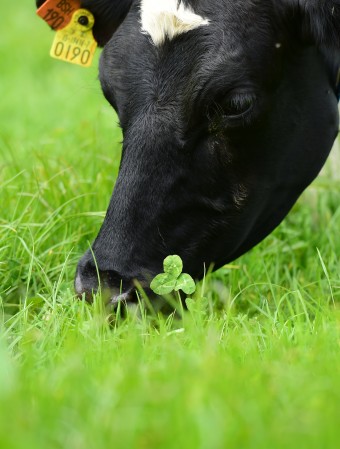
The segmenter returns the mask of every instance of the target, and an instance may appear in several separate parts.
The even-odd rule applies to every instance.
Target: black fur
[[[308,40],[312,40],[317,44],[335,48],[339,51],[340,39],[340,0],[287,0],[291,8],[300,15],[302,36]]]

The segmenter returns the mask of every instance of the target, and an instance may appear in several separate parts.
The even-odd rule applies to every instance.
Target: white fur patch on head
[[[141,13],[142,31],[149,34],[155,45],[161,45],[167,37],[171,40],[176,36],[204,25],[208,25],[209,21],[194,13],[191,8],[183,6],[183,3],[176,0],[142,0],[141,5]]]

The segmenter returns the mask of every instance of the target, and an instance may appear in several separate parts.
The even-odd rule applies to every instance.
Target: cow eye
[[[229,93],[228,95],[217,101],[213,101],[208,107],[207,112],[207,117],[209,121],[209,130],[213,133],[218,133],[228,128],[229,129],[243,127],[251,124],[253,120],[256,116],[259,110],[257,96],[252,92],[234,92]]]
[[[244,116],[248,113],[253,109],[255,103],[255,99],[252,95],[248,94],[237,94],[230,97],[230,96],[223,102],[222,106],[224,115],[229,119],[236,119]]]

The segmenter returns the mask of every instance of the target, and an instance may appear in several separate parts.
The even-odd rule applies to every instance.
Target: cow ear
[[[339,49],[340,47],[340,0],[285,0],[293,10],[294,17],[300,15],[302,36],[306,41],[311,41],[317,45],[331,47]]]
[[[81,7],[89,10],[95,16],[95,24],[93,30],[94,37],[96,40],[99,46],[104,46],[110,39],[120,25],[124,20],[132,4],[133,0],[81,0]],[[37,7],[39,7],[47,0],[36,0]]]
[[[95,24],[93,30],[94,36],[99,46],[104,46],[111,38],[117,29],[124,20],[131,7],[133,0],[82,0],[81,5],[84,8],[89,10],[95,16]]]

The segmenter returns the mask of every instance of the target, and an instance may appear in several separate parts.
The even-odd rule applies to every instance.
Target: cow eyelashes
[[[244,126],[251,122],[257,101],[256,96],[251,93],[229,93],[229,95],[218,101],[215,101],[209,105],[207,112],[207,117],[209,121],[209,128],[211,132],[219,132],[228,127],[233,127]]]
[[[250,95],[242,95],[238,94],[228,98],[222,105],[221,105],[225,116],[230,119],[237,118],[246,114],[251,111],[255,103],[255,99]]]

